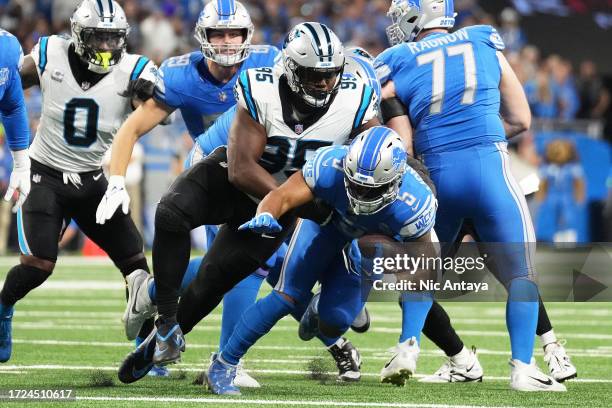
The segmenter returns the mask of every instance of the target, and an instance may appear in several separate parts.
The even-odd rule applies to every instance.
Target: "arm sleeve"
[[[13,151],[26,149],[29,145],[30,139],[30,134],[27,113],[19,73],[17,70],[18,64],[10,70],[8,79],[9,84],[0,103],[0,111],[2,115],[2,121],[7,137],[9,148]]]
[[[336,179],[338,175],[342,175],[341,171],[342,167],[340,158],[338,156],[339,151],[337,146],[329,146],[318,149],[312,157],[307,161],[302,170],[303,176],[307,184],[312,191],[315,197],[323,199],[332,203],[333,188],[336,183]]]
[[[30,54],[36,66],[40,78],[44,72],[46,68],[47,62],[47,50],[49,41],[49,37],[41,37],[38,42],[33,48]]]
[[[437,201],[430,190],[428,195],[422,201],[422,205],[419,205],[415,211],[408,215],[406,220],[399,233],[400,236],[403,241],[413,240],[422,236],[432,229],[435,224],[437,205]]]

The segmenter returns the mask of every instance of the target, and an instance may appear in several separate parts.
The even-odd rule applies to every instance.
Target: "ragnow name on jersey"
[[[505,131],[499,117],[500,107],[499,85],[502,73],[496,52],[504,50],[504,44],[496,30],[492,26],[481,25],[463,28],[453,33],[435,32],[414,43],[401,43],[379,54],[375,62],[377,74],[383,86],[389,79],[394,82],[397,96],[407,108],[415,133],[415,150],[417,154],[438,153],[484,143],[505,142]]]

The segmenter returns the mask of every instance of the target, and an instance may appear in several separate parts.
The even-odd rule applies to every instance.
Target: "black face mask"
[[[309,68],[300,66],[296,68],[295,73],[297,79],[304,93],[318,100],[323,100],[337,91],[337,77],[342,75],[343,67],[335,68]],[[321,86],[325,83],[325,87]]]

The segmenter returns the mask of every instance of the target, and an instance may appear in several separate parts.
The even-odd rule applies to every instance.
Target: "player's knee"
[[[189,233],[191,229],[189,222],[174,209],[164,201],[167,199],[164,197],[157,206],[155,217],[155,229],[171,232],[180,233]]]
[[[53,271],[55,266],[55,262],[30,255],[21,255],[20,260],[21,264],[25,266],[37,269],[51,275]]]

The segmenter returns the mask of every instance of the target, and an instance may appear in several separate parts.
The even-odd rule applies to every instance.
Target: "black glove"
[[[138,78],[138,79],[130,81],[126,90],[119,94],[120,96],[129,98],[133,99],[135,98],[140,100],[145,101],[152,97],[154,92],[155,87],[154,83],[148,80],[142,78]]]

